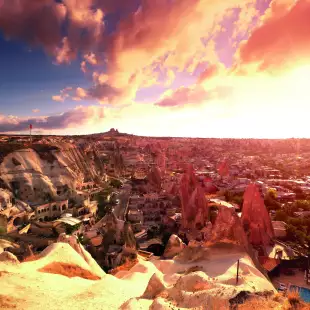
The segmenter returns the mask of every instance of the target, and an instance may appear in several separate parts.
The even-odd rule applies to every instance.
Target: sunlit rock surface
[[[207,201],[206,200],[204,191],[201,186],[198,182],[195,175],[194,170],[192,166],[188,166],[186,173],[184,173],[181,180],[180,191],[180,195],[182,210],[182,224],[183,228],[188,229],[201,229],[204,227],[208,217]]]
[[[172,258],[181,252],[186,246],[179,237],[173,234],[174,235],[171,235],[166,246],[163,256],[166,258]]]
[[[262,197],[256,184],[250,184],[247,188],[244,195],[244,199],[242,211],[242,215],[241,219],[244,229],[248,235],[249,242],[253,245],[260,245],[267,246],[271,243],[275,235],[274,234],[272,223]]]

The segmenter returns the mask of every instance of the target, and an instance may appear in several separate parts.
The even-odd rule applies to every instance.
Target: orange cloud
[[[196,85],[197,86],[191,87],[181,87],[178,89],[174,91],[169,90],[165,93],[159,101],[155,103],[156,106],[165,107],[183,107],[186,105],[191,104],[198,105],[205,101],[207,98],[208,100],[208,94],[204,88]]]
[[[221,74],[226,70],[224,66],[224,65],[219,62],[220,63],[208,65],[210,66],[209,67],[201,73],[198,79],[197,83],[200,84],[217,76]]]
[[[310,50],[310,0],[299,0],[293,5],[289,1],[272,2],[262,25],[253,31],[249,39],[240,46],[239,55],[239,60],[241,64],[249,64],[253,63],[257,65],[258,70],[266,70],[272,72],[281,72],[296,66],[298,64],[302,64],[307,61]]]
[[[162,66],[169,72],[167,84],[174,79],[169,70],[178,71],[186,70],[192,73],[200,62],[205,62],[210,56],[215,63],[218,59],[214,48],[211,54],[212,47],[212,39],[208,47],[201,39],[211,37],[213,31],[225,15],[225,11],[230,8],[238,7],[242,8],[254,0],[247,0],[241,1],[235,0],[225,3],[213,0],[198,0],[189,6],[187,0],[181,0],[176,2],[166,1],[158,2],[149,0],[145,0],[137,12],[122,20],[111,40],[106,40],[107,52],[107,73],[108,79],[104,83],[115,89],[122,89],[126,97],[118,98],[114,102],[125,100],[129,101],[133,99],[138,89],[142,87],[147,87],[159,82],[155,69]],[[165,22],[162,21],[162,16],[165,16]]]
[[[98,62],[94,53],[89,53],[85,55],[84,54],[84,58],[89,64],[93,65],[96,65]]]
[[[65,98],[60,95],[54,95],[53,97],[52,95],[52,100],[59,102],[64,102]]]
[[[138,10],[134,11],[136,0],[107,0],[103,1],[91,0],[63,0],[61,5],[53,0],[38,1],[34,0],[22,1],[12,0],[5,2],[0,11],[0,29],[7,35],[25,39],[29,43],[42,45],[49,53],[54,55],[57,63],[69,63],[79,53],[85,56],[80,68],[84,73],[91,69],[87,65],[105,64],[105,70],[100,72],[96,68],[96,73],[93,77],[95,83],[87,92],[88,96],[105,103],[131,103],[135,96],[138,89],[160,83],[167,86],[173,82],[176,73],[185,70],[192,74],[200,63],[210,62],[215,63],[219,60],[215,49],[214,36],[224,30],[218,25],[234,7],[248,12],[241,20],[249,20],[254,13],[253,4],[254,0],[232,0],[228,1],[208,0],[197,0],[189,4],[189,0],[180,0],[176,1],[166,0],[159,1],[149,0],[143,0]],[[122,18],[112,35],[105,32],[104,18],[106,14],[117,11],[121,7],[131,12]],[[66,96],[60,94],[52,99],[59,101],[64,101]],[[161,80],[162,75],[158,74],[159,68],[166,73],[166,81]],[[66,30],[66,36],[62,35],[64,26]],[[28,31],[31,35],[29,40]]]

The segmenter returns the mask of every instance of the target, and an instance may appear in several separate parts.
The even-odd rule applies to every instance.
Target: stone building
[[[41,221],[48,221],[60,217],[61,214],[65,212],[69,209],[68,204],[68,200],[63,200],[65,201],[58,201],[36,206],[34,207],[36,220]]]

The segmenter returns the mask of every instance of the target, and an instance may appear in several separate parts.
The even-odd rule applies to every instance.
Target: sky
[[[310,60],[310,0],[90,0],[0,0],[0,133],[27,133],[32,123],[34,134],[86,134],[104,132],[112,128],[128,133],[149,136],[257,138],[310,137],[308,128]]]

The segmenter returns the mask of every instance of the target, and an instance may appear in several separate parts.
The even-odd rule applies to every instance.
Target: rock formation
[[[241,219],[244,229],[248,236],[249,241],[252,245],[259,246],[266,246],[272,243],[272,239],[274,238],[274,232],[272,224],[267,210],[264,204],[264,201],[262,197],[256,184],[249,184],[244,194],[244,199]]]
[[[73,236],[69,236],[64,233],[61,233],[58,238],[57,243],[66,243],[70,245],[83,259],[94,273],[101,276],[105,274],[104,273],[97,263],[78,241],[76,237],[72,235]]]
[[[125,222],[124,225],[123,236],[124,244],[126,248],[135,250],[136,248],[136,242],[135,237],[133,231],[129,222]]]
[[[166,258],[167,258],[171,259],[182,251],[186,246],[179,237],[173,234],[174,235],[171,235],[166,246],[163,256]]]
[[[166,289],[165,285],[161,279],[160,279],[156,273],[154,273],[152,277],[150,279],[147,286],[145,291],[142,296],[142,298],[149,299],[153,299],[160,293]]]
[[[156,189],[154,190],[160,191],[162,183],[162,180],[160,168],[156,167],[153,167],[149,173],[147,177],[148,181],[148,184],[151,189]]]
[[[181,180],[180,191],[180,195],[182,210],[182,225],[184,229],[189,229],[204,228],[208,215],[207,203],[204,192],[201,186],[197,180],[192,166],[188,166],[186,173],[184,173]]]
[[[6,251],[5,251],[0,254],[0,262],[2,262],[14,264],[19,264],[19,261],[15,255],[10,252]]]
[[[101,170],[97,163],[93,160],[89,158],[82,148],[69,143],[56,143],[47,144],[33,144],[31,148],[22,148],[5,154],[0,162],[0,166],[2,174],[1,176],[4,186],[10,190],[19,199],[33,203],[45,203],[52,198],[67,199],[73,192],[67,189],[73,190],[87,178],[93,180],[98,175]],[[18,160],[19,165],[15,165]]]
[[[244,247],[248,252],[249,248],[249,245],[247,237],[244,230],[240,219],[233,208],[229,208],[225,206],[220,206],[219,204],[218,209],[218,213],[214,225],[210,226],[208,230],[205,231],[205,236],[204,240],[208,242],[215,243],[222,241],[227,241],[238,244]]]

